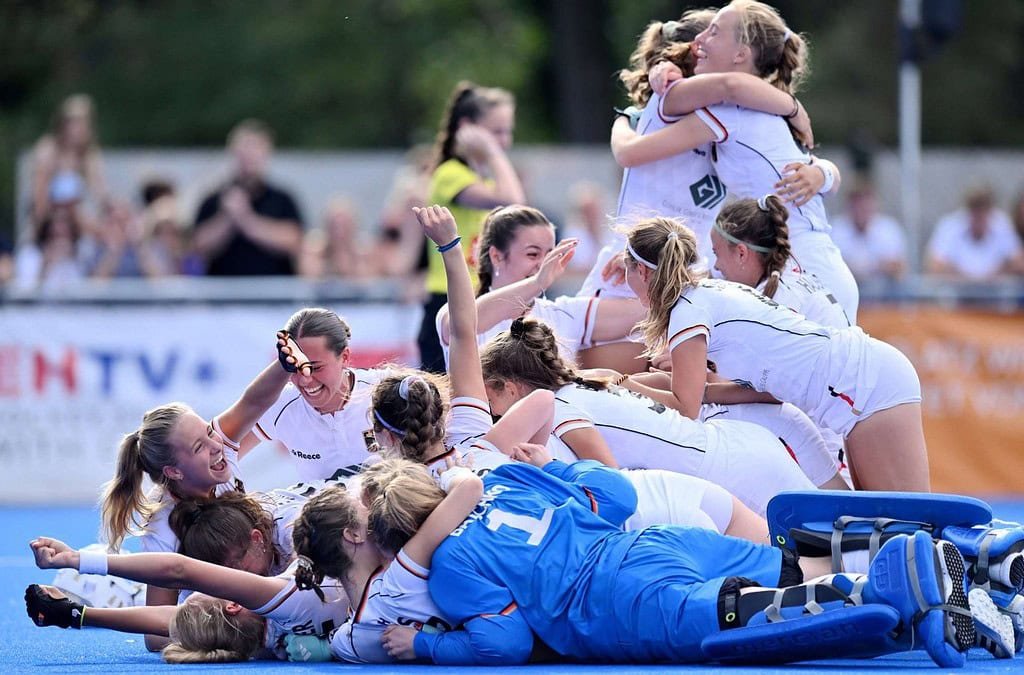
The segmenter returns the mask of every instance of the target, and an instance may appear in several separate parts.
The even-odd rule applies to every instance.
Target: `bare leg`
[[[909,403],[876,413],[867,419],[857,423],[846,439],[847,449],[847,460],[850,465],[856,488],[866,490],[910,491],[930,492],[929,467],[920,403]]]
[[[748,540],[755,543],[763,544],[768,543],[769,536],[767,522],[738,499],[733,496],[733,515],[724,534]]]

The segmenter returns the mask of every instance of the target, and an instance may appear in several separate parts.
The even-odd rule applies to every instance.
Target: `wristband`
[[[799,114],[800,106],[799,102],[794,94],[790,94],[794,105],[793,109],[788,115],[783,116],[788,120],[795,118]]]
[[[84,627],[84,623],[86,612],[87,606],[83,604],[80,610],[80,617],[79,622],[78,629],[82,629]]]
[[[821,188],[818,192],[818,194],[825,195],[831,192],[835,182],[835,175],[831,168],[826,164],[816,161],[815,166],[823,173],[825,180]]]
[[[457,236],[457,237],[447,244],[441,246],[437,246],[436,250],[441,253],[444,253],[460,244],[461,240],[461,236]]]
[[[449,493],[453,482],[457,479],[471,475],[475,475],[471,470],[465,467],[455,466],[441,473],[438,479],[439,487],[447,494]]]
[[[89,574],[106,575],[108,572],[108,562],[106,553],[93,551],[80,550],[78,552],[80,557],[79,564],[79,572],[83,574]]]

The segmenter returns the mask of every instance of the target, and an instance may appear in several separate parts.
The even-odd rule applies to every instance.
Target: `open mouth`
[[[226,459],[223,454],[222,454],[216,462],[210,465],[211,470],[216,471],[224,471],[227,467]]]
[[[313,387],[306,387],[301,389],[306,395],[310,396],[314,396],[320,393],[324,389],[325,385],[321,384]]]

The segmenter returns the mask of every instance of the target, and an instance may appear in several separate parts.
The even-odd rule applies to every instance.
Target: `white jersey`
[[[834,296],[815,275],[808,272],[802,272],[799,267],[789,267],[781,277],[775,293],[772,299],[779,304],[795,311],[814,323],[835,328],[848,328],[851,324],[843,309]],[[757,286],[757,290],[763,294],[767,279]]]
[[[726,189],[717,175],[709,155],[710,144],[690,151],[624,170],[616,216],[627,223],[636,218],[645,218],[657,215],[682,219],[697,235],[698,249],[703,258],[711,255],[710,230],[726,196]],[[637,127],[637,133],[642,136],[652,135],[680,118],[664,115],[661,97],[654,93],[642,112]],[[620,251],[624,244],[623,235],[618,235],[617,245]]]
[[[429,594],[428,583],[429,569],[418,565],[402,549],[390,564],[375,571],[368,580],[357,607],[350,611],[347,621],[330,635],[330,645],[333,656],[342,661],[358,663],[387,663],[396,662],[381,646],[381,632],[390,625],[400,625],[430,632],[441,632],[451,630],[453,622],[444,616]]]
[[[708,359],[716,363],[718,375],[740,381],[757,391],[769,393],[802,409],[815,423],[845,435],[858,420],[884,408],[882,398],[885,393],[887,408],[897,401],[907,402],[920,397],[920,386],[913,368],[896,349],[869,337],[856,327],[839,330],[819,325],[765,297],[750,287],[722,280],[707,279],[685,290],[671,311],[668,332],[668,350],[672,350],[686,340],[702,335],[707,339]],[[844,411],[841,421],[831,415],[838,410]]]
[[[560,296],[553,300],[541,297],[536,298],[526,312],[528,316],[542,321],[550,327],[555,335],[560,354],[567,361],[575,364],[578,351],[592,346],[592,337],[600,298],[596,296]],[[477,344],[482,347],[500,333],[509,329],[513,320],[508,319],[499,322],[490,328],[478,333]],[[450,363],[450,343],[442,338],[441,319],[447,312],[439,310],[435,323],[447,369]]]
[[[318,480],[299,483],[285,488],[277,488],[256,495],[258,500],[273,520],[274,526],[273,542],[282,555],[282,560],[287,566],[294,557],[294,545],[292,537],[294,523],[301,513],[303,507],[311,497],[327,487],[338,485],[343,485],[350,491],[358,494],[358,475],[341,479]]]
[[[763,427],[740,421],[715,421],[704,423],[693,420],[643,395],[618,387],[600,390],[581,385],[567,385],[556,391],[554,435],[561,437],[574,430],[591,427],[600,433],[620,465],[627,469],[665,469],[704,479],[723,487],[760,515],[764,514],[769,500],[780,491],[814,489],[813,485],[779,439]]]
[[[694,111],[715,135],[716,141],[712,148],[711,157],[720,178],[734,197],[758,199],[776,191],[775,185],[781,178],[784,167],[792,162],[809,163],[812,157],[796,144],[784,119],[777,116],[732,105],[719,104]],[[790,242],[794,256],[804,269],[814,274],[833,292],[852,323],[856,323],[859,295],[855,279],[829,236],[831,229],[821,195],[816,195],[801,207],[787,205]]]
[[[295,569],[294,565],[276,577],[286,582],[280,590],[268,603],[253,612],[267,619],[266,648],[281,660],[288,660],[285,639],[289,635],[311,635],[326,637],[345,621],[349,608],[349,601],[340,583],[336,579],[325,578],[321,586],[324,596],[322,601],[314,590],[299,590],[294,579]]]
[[[440,456],[428,459],[425,463],[434,478],[438,479],[440,475],[447,467],[446,459],[454,455],[458,456],[460,462],[472,470],[481,478],[498,466],[513,461],[492,444],[484,438],[494,425],[488,402],[471,397],[457,397],[452,400],[448,420],[445,441],[446,452]]]
[[[276,440],[282,442],[287,448],[300,480],[307,481],[340,477],[356,474],[368,456],[366,434],[370,431],[369,412],[372,389],[389,371],[379,369],[351,369],[354,379],[348,402],[340,411],[322,414],[309,405],[292,384],[286,385],[277,401],[258,421],[254,430],[262,440]]]
[[[852,273],[858,278],[867,279],[882,273],[882,266],[887,263],[898,262],[906,263],[907,259],[906,233],[900,223],[890,216],[878,213],[872,216],[864,230],[857,228],[849,215],[841,215],[833,219],[832,237]]]

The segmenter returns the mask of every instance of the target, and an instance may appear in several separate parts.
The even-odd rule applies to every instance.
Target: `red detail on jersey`
[[[382,565],[377,567],[368,579],[364,588],[358,605],[354,615],[355,616],[354,623],[358,623],[361,619],[361,614],[365,607],[368,597],[369,591],[373,581],[385,572],[386,566]]]
[[[41,351],[34,351],[33,357],[34,371],[34,390],[40,394],[44,392],[48,380],[54,376],[63,381],[67,393],[76,393],[77,386],[76,377],[77,365],[76,352],[69,347],[65,352],[62,360],[58,363],[51,363]]]
[[[701,108],[713,122],[718,126],[720,131],[724,136],[720,141],[715,141],[719,144],[728,140],[729,134],[727,127],[712,113],[706,108]]]
[[[259,615],[264,616],[268,615],[277,609],[297,591],[298,587],[293,584],[290,590],[274,604],[262,611],[256,613]]]
[[[783,438],[779,437],[779,439],[782,443],[787,451],[795,462],[799,465],[799,462],[793,450]]]
[[[402,567],[411,574],[421,579],[426,580],[428,579],[428,576],[414,569],[407,564],[402,560],[402,556],[396,556],[394,560]]]
[[[560,437],[560,429],[564,426],[569,424],[578,423],[584,423],[590,426],[591,424],[590,420],[576,418],[564,421],[558,425],[552,430],[552,434]]]
[[[599,506],[597,501],[590,490],[584,486],[583,490],[588,497],[590,501],[591,509],[593,513],[597,514],[599,510]]]
[[[583,346],[587,337],[592,313],[597,297],[596,295],[590,299],[588,303],[585,315],[583,334],[581,338],[580,345]]]

